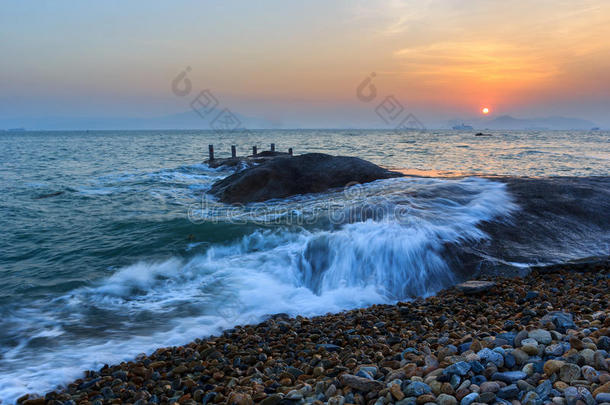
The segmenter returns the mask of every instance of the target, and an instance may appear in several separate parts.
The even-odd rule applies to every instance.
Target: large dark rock
[[[210,194],[217,196],[221,201],[229,203],[240,203],[257,202],[277,198],[282,198],[299,194],[322,192],[332,188],[342,187],[352,183],[365,183],[380,179],[384,179],[403,176],[401,174],[387,170],[367,161],[355,157],[335,156],[318,153],[309,153],[304,155],[294,156],[280,156],[267,161],[261,164],[236,173],[215,183],[210,190]]]

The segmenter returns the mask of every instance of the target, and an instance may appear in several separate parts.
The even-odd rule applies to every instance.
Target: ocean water
[[[221,134],[205,131],[0,132],[0,400],[9,404],[26,392],[43,393],[82,375],[82,371],[129,359],[162,346],[182,344],[240,324],[257,322],[274,313],[313,315],[430,295],[475,273],[527,269],[528,265],[610,255],[609,197],[610,132],[494,132],[490,138],[454,131],[407,132],[403,134],[364,130],[271,130]],[[240,155],[250,152],[253,145],[265,150],[272,141],[280,151],[292,147],[295,154],[314,152],[358,156],[388,168],[430,176],[384,180],[325,193],[232,208],[204,196],[211,183],[232,173],[234,169],[212,169],[202,163],[207,157],[207,144],[214,144],[217,157],[228,156],[234,143]]]

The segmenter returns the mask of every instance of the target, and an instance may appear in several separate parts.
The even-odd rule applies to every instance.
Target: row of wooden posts
[[[209,159],[210,161],[214,160],[214,146],[211,144],[209,144]],[[231,156],[232,158],[236,158],[236,145],[231,145]],[[257,156],[257,146],[253,146],[252,149],[252,154],[253,156]],[[275,143],[271,143],[270,146],[270,150],[271,152],[275,152]],[[288,152],[288,153],[291,157],[293,154],[293,149],[289,147]]]

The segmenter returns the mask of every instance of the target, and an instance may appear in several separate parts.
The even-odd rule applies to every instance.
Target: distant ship
[[[591,131],[599,131],[600,129],[600,127],[595,127],[591,128]]]
[[[461,123],[463,124],[453,126],[452,129],[455,130],[471,130],[475,129],[470,125],[468,125]]]

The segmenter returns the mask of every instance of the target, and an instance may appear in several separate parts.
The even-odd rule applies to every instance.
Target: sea
[[[263,130],[246,132],[182,131],[144,131],[0,132],[0,401],[11,404],[24,393],[45,393],[82,376],[84,371],[136,358],[139,354],[217,334],[236,325],[261,322],[273,313],[312,316],[428,296],[478,274],[525,274],[530,267],[610,256],[610,132],[600,131],[492,131],[489,136],[476,136],[471,132],[440,130],[395,132],[382,130]],[[211,143],[217,157],[228,157],[234,144],[238,155],[250,154],[253,146],[266,151],[273,142],[278,152],[292,148],[295,155],[312,152],[359,157],[409,176],[353,185],[327,192],[243,205],[225,205],[205,194],[213,183],[243,168],[211,168],[204,163]]]

